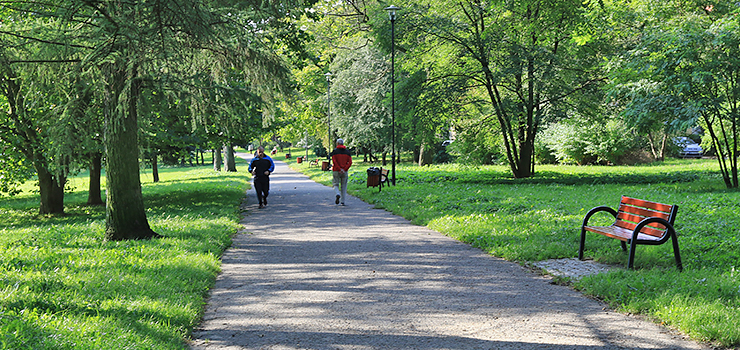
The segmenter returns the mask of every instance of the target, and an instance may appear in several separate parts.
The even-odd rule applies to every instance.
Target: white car
[[[683,158],[688,158],[692,157],[697,158],[701,158],[703,154],[703,150],[701,146],[689,138],[687,137],[678,137],[673,140],[680,147],[679,156]]]

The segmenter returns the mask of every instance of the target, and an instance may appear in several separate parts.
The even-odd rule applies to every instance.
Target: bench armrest
[[[587,226],[588,226],[588,222],[591,217],[596,213],[604,211],[610,213],[616,219],[617,215],[617,211],[610,207],[606,206],[599,206],[592,209],[588,212],[584,218],[583,222],[582,227]]]
[[[673,225],[666,220],[662,218],[658,217],[649,217],[640,221],[635,228],[633,232],[632,241],[637,240],[638,234],[643,228],[649,224],[654,223],[658,223],[664,226],[666,230],[665,229],[665,234],[661,238],[659,242],[664,242],[673,235],[676,235]]]

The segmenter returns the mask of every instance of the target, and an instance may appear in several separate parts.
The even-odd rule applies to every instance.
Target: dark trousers
[[[269,193],[269,177],[265,176],[260,177],[254,177],[254,185],[258,200],[259,204],[263,204],[266,203],[266,199]]]

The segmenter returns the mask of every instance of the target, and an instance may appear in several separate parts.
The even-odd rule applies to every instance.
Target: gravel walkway
[[[603,304],[587,298],[567,287],[551,284],[549,279],[535,274],[516,264],[492,257],[477,249],[378,209],[350,196],[345,207],[335,205],[333,191],[288,168],[284,162],[276,162],[267,209],[257,209],[254,190],[248,192],[248,212],[243,221],[244,229],[223,256],[222,270],[212,291],[202,324],[193,336],[191,348],[196,350],[255,349],[610,349],[710,349],[650,322],[608,310]]]

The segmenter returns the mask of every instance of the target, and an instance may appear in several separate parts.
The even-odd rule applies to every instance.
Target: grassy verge
[[[740,347],[740,218],[737,214],[740,204],[740,192],[726,190],[717,169],[716,160],[673,160],[644,166],[620,167],[537,166],[537,175],[529,179],[512,179],[506,167],[467,167],[454,164],[422,167],[406,164],[397,165],[397,186],[384,187],[382,191],[366,187],[366,169],[373,164],[356,161],[350,172],[350,192],[375,206],[405,217],[418,225],[424,225],[500,257],[522,263],[548,259],[577,257],[581,222],[588,209],[601,205],[616,206],[623,195],[679,205],[676,227],[685,271],[679,273],[675,266],[671,245],[638,246],[634,271],[622,270],[585,278],[572,285],[588,295],[601,299],[620,311],[646,315],[661,323],[679,330],[698,340],[726,347]],[[600,262],[626,266],[627,254],[621,250],[618,241],[594,234],[587,236],[586,257]],[[291,167],[307,174],[314,180],[327,184],[331,181],[331,174],[291,160]],[[604,216],[598,219],[607,224],[614,219]]]
[[[214,173],[210,167],[160,169],[161,182],[151,184],[151,176],[142,173],[144,199],[150,226],[167,238],[145,241],[104,242],[105,207],[85,207],[87,182],[84,176],[72,179],[71,184],[75,189],[64,198],[67,215],[60,217],[38,217],[38,196],[31,189],[16,197],[0,199],[0,322],[0,349],[183,349],[192,330],[200,321],[205,300],[219,270],[220,256],[239,227],[239,205],[248,186],[244,161],[241,173]]]

